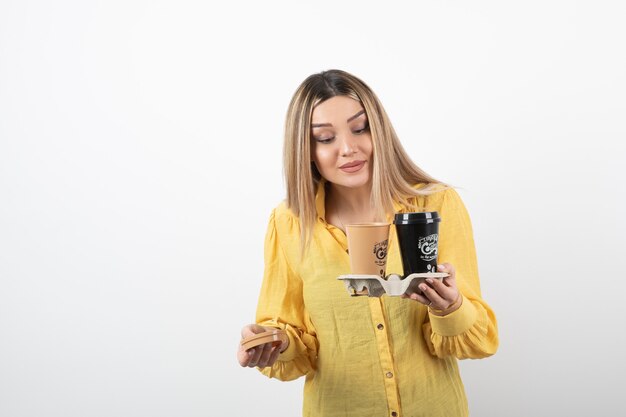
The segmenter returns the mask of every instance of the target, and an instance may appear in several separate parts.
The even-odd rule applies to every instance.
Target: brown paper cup
[[[386,223],[361,223],[359,224],[350,224],[346,226],[349,254],[352,274],[358,274],[377,275],[385,278],[388,243],[390,224]]]

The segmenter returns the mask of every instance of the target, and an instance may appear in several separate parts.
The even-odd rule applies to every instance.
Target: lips
[[[364,165],[366,161],[354,161],[347,163],[339,167],[342,171],[351,173],[352,172],[356,172],[360,170]]]

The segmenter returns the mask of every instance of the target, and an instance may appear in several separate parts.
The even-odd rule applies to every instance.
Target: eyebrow
[[[348,123],[365,113],[365,112],[366,111],[362,110],[357,113],[349,118],[347,120]],[[329,127],[333,125],[330,123],[322,123],[320,124],[312,124],[311,126],[312,128],[325,127]]]

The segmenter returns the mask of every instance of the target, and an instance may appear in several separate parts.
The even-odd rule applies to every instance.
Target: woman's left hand
[[[423,294],[414,293],[402,295],[402,298],[410,298],[428,306],[435,314],[439,313],[448,314],[459,308],[461,304],[461,295],[457,287],[455,276],[455,269],[453,265],[445,263],[437,267],[438,272],[445,272],[450,275],[440,280],[436,279],[427,278],[425,283],[418,285]]]

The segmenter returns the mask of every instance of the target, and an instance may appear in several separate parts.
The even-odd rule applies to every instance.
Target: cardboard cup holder
[[[245,350],[267,343],[272,343],[278,346],[285,342],[289,341],[287,334],[284,330],[278,329],[273,329],[250,336],[241,340],[241,344]]]
[[[390,274],[384,279],[377,275],[363,275],[351,274],[338,276],[338,280],[344,281],[346,288],[351,296],[355,296],[366,295],[370,297],[380,297],[385,294],[391,296],[400,296],[404,294],[409,294],[414,292],[420,294],[422,293],[418,286],[428,278],[443,280],[442,279],[450,274],[442,272],[428,272],[426,273],[414,273],[402,278],[396,274]]]

